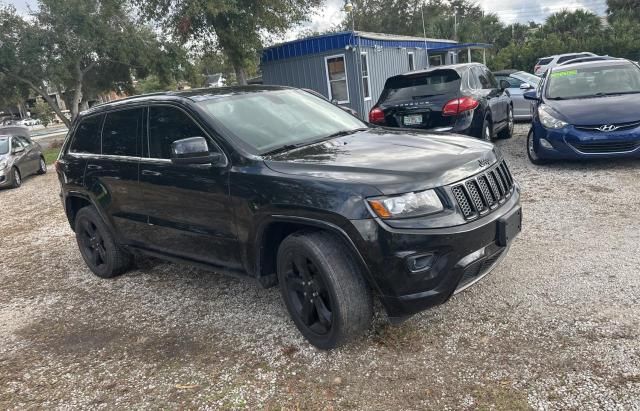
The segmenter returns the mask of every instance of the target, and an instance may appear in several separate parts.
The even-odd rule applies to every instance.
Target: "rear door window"
[[[393,77],[387,80],[383,93],[380,99],[381,102],[411,101],[438,95],[458,95],[460,88],[461,79],[458,73],[454,70],[437,70],[424,74],[409,76],[401,76]]]
[[[537,64],[540,65],[548,65],[554,59],[552,58],[541,58],[543,59],[539,59]]]
[[[106,155],[127,156],[134,157],[139,156],[139,141],[142,128],[142,108],[135,108],[107,113],[102,133],[102,154]]]
[[[73,153],[98,154],[101,154],[101,146],[100,137],[103,115],[98,115],[89,117],[83,119],[77,127],[69,151]]]

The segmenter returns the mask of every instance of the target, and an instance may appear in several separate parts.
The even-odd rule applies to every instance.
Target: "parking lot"
[[[102,280],[92,275],[82,260],[58,199],[58,183],[53,172],[25,180],[21,189],[0,191],[0,285],[0,408],[179,408],[478,409],[640,409],[640,230],[640,185],[638,161],[609,161],[531,166],[524,149],[528,124],[518,124],[513,140],[497,141],[523,191],[524,229],[505,259],[489,277],[442,306],[423,313],[398,326],[390,326],[380,311],[367,338],[330,352],[318,351],[305,341],[290,320],[276,288],[265,290],[252,282],[233,279],[187,267],[150,260],[139,261],[139,269],[114,280]]]

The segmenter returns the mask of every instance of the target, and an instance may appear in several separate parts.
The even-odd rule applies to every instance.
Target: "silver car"
[[[498,81],[506,80],[511,86],[507,89],[511,97],[513,103],[514,119],[517,120],[530,120],[532,115],[533,105],[531,101],[524,99],[524,92],[537,88],[538,85],[541,79],[534,75],[523,71],[511,70],[503,70],[492,72]]]
[[[24,177],[34,174],[44,174],[47,170],[46,164],[41,146],[30,139],[28,130],[24,127],[16,126],[11,127],[0,127],[0,188],[5,187],[9,187],[16,188],[20,186]]]

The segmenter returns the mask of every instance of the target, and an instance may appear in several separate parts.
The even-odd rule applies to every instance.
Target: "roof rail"
[[[581,57],[573,59],[557,64],[557,66],[563,66],[565,65],[579,63],[596,61],[615,60],[622,60],[619,58],[612,57],[607,55],[608,56],[593,56]]]

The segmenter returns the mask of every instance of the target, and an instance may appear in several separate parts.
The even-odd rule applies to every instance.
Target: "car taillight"
[[[377,107],[373,107],[375,108],[372,108],[369,114],[369,122],[375,124],[384,124],[385,120],[385,116],[384,111]]]
[[[444,105],[442,112],[442,116],[452,116],[457,115],[463,112],[475,109],[479,105],[478,101],[470,97],[462,97],[451,100]]]

